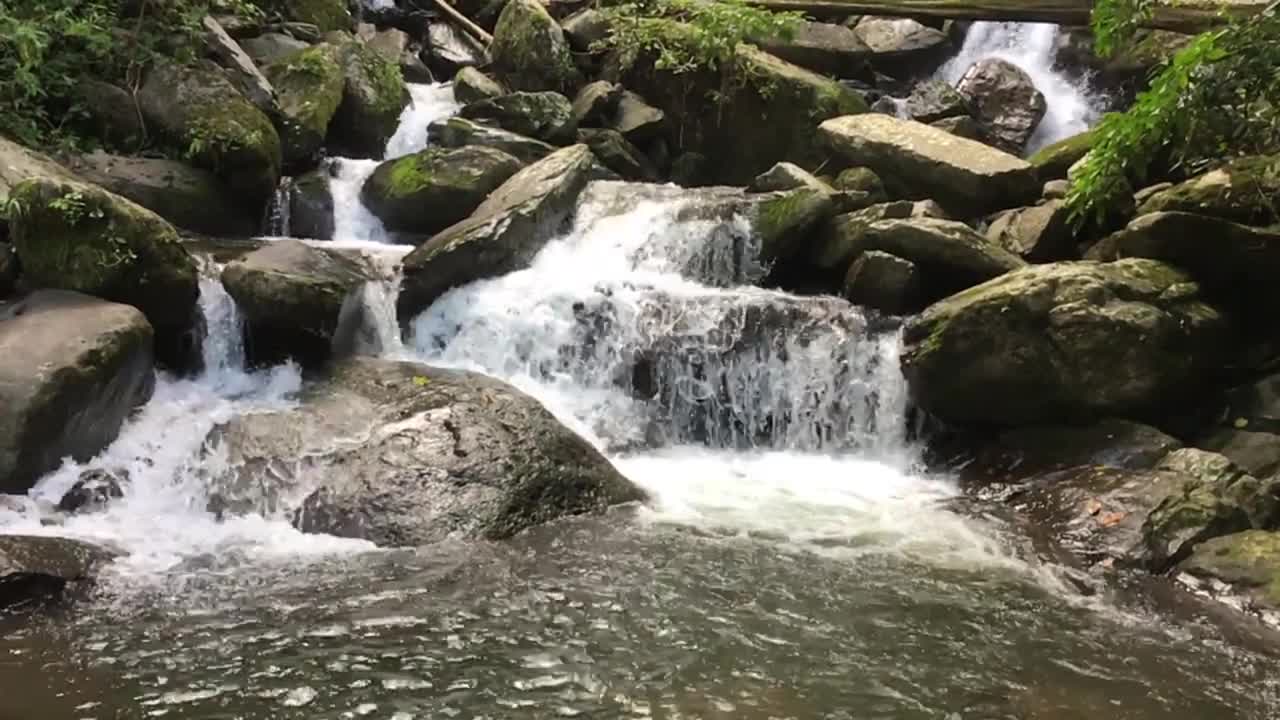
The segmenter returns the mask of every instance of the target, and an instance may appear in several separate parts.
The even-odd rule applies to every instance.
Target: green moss
[[[780,194],[762,203],[757,210],[754,228],[761,241],[761,255],[767,260],[777,259],[786,255],[798,245],[798,237],[811,230],[818,221],[829,215],[833,204],[830,194],[813,188],[801,188]]]
[[[1029,158],[1028,162],[1036,168],[1038,177],[1043,181],[1066,178],[1069,169],[1089,152],[1093,145],[1094,135],[1090,130],[1044,147]]]
[[[511,0],[502,11],[494,31],[494,40],[490,49],[496,71],[511,89],[535,91],[552,89],[563,93],[571,93],[581,80],[561,27],[544,7],[535,0]]]
[[[424,152],[404,157],[394,161],[387,176],[388,180],[384,188],[386,196],[393,199],[411,196],[430,184],[435,173],[435,161],[440,153],[435,149],[430,149]]]
[[[1253,589],[1263,602],[1275,609],[1280,609],[1280,533],[1257,530],[1252,530],[1210,540],[1197,549],[1190,563],[1190,569],[1197,574],[1206,574]]]
[[[325,43],[290,54],[265,67],[264,72],[275,88],[284,118],[282,125],[285,154],[289,160],[298,160],[314,153],[323,143],[329,124],[341,103],[344,85],[344,78],[336,47]]]

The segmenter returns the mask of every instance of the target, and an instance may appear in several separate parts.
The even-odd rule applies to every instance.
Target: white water
[[[1100,100],[1083,79],[1074,79],[1054,68],[1055,43],[1061,30],[1058,25],[1039,23],[975,22],[969,29],[959,54],[938,70],[938,77],[954,85],[958,83],[968,69],[983,59],[999,58],[1018,66],[1028,74],[1039,91],[1044,94],[1047,105],[1046,115],[1028,142],[1027,152],[1031,153],[1044,146],[1087,130],[1100,116]]]

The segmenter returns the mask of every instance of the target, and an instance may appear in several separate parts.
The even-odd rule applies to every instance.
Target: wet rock
[[[328,172],[322,168],[294,178],[288,189],[289,217],[290,233],[293,237],[322,240],[332,239],[334,232],[334,205]]]
[[[960,137],[980,142],[984,141],[984,133],[977,121],[967,115],[947,118],[930,123],[931,126]]]
[[[885,72],[899,71],[933,65],[948,51],[950,45],[947,33],[909,19],[868,16],[861,19],[854,28],[855,33],[872,52],[877,67],[893,69]]]
[[[1280,155],[1239,158],[1220,167],[1155,193],[1141,201],[1138,212],[1142,214],[1170,211],[1180,211],[1212,216],[1236,222],[1265,224],[1280,219],[1276,203],[1280,195]]]
[[[879,176],[869,168],[863,167],[853,167],[842,170],[834,179],[832,185],[838,190],[848,192],[858,192],[866,194],[867,202],[871,205],[887,202],[889,198],[883,182]]]
[[[963,223],[933,218],[881,219],[866,227],[864,239],[866,248],[891,253],[914,263],[921,269],[925,278],[923,285],[926,299],[932,301],[1024,266],[1025,262],[991,242]]]
[[[748,189],[752,192],[764,192],[785,191],[800,188],[808,188],[828,192],[834,192],[833,188],[793,163],[780,162],[754,179]]]
[[[836,203],[830,190],[822,187],[809,185],[788,191],[774,194],[756,206],[753,230],[760,240],[760,257],[767,263],[785,261],[805,253],[811,245],[813,236],[823,223],[835,215]]]
[[[85,78],[78,82],[74,91],[77,99],[88,116],[86,131],[114,148],[134,148],[141,144],[146,136],[146,131],[132,95],[127,91],[113,84],[89,78]]]
[[[453,117],[446,120],[433,122],[429,127],[429,136],[433,143],[442,147],[457,148],[468,146],[480,146],[500,150],[514,157],[524,164],[537,162],[555,151],[555,147],[547,143],[509,131],[491,127],[461,117]]]
[[[235,40],[231,38],[216,19],[210,16],[205,16],[202,21],[206,48],[217,63],[227,71],[227,76],[240,91],[242,95],[268,116],[274,115],[277,109],[274,89],[271,83],[262,73],[250,57]]]
[[[925,410],[949,421],[962,424],[1017,426],[1130,415],[1176,406],[1206,387],[1205,376],[1216,364],[1224,343],[1225,321],[1220,313],[1201,299],[1197,286],[1183,273],[1157,261],[1124,260],[1113,263],[1077,262],[1029,266],[1004,275],[935,304],[906,326],[903,365],[914,399]]]
[[[488,65],[491,59],[487,50],[474,39],[448,22],[433,22],[428,29],[429,48],[428,57],[428,65],[438,74],[443,77],[451,76],[466,69]],[[457,95],[459,101],[468,102],[462,95]]]
[[[126,418],[149,398],[153,387],[152,330],[143,315],[134,308],[60,290],[40,290],[0,308],[0,492],[26,493],[42,475],[58,467],[64,457],[86,462],[113,441]]]
[[[388,229],[430,235],[466,218],[489,195],[523,167],[520,161],[504,152],[488,147],[468,146],[456,149],[432,147],[417,153],[383,163],[371,175],[361,191],[361,199]]]
[[[969,116],[969,100],[951,85],[941,80],[931,79],[918,84],[907,98],[904,108],[910,118],[926,124],[949,118]]]
[[[1181,212],[1159,212],[1140,216],[1132,221],[1122,230],[1106,238],[1089,250],[1089,257],[1099,259],[1138,257],[1160,260],[1183,268],[1204,287],[1209,296],[1243,315],[1270,317],[1280,306],[1280,285],[1274,281],[1280,273],[1280,232],[1251,227],[1212,217]]]
[[[317,156],[328,134],[330,124],[343,100],[345,83],[342,49],[328,44],[320,44],[283,57],[266,66],[264,70],[277,89],[281,113],[281,137],[284,160],[289,165],[304,163]]]
[[[15,291],[20,271],[18,259],[11,246],[7,243],[0,243],[0,300],[7,298]]]
[[[93,512],[101,510],[114,499],[123,498],[122,479],[127,483],[128,473],[122,471],[123,479],[110,471],[99,469],[83,471],[76,483],[62,497],[57,506],[58,511],[70,514],[86,512]]]
[[[1016,481],[1041,473],[1081,466],[1097,466],[1127,470],[1151,470],[1172,452],[1183,447],[1180,441],[1151,426],[1116,418],[1110,418],[1084,425],[1051,425],[1020,428],[1003,431],[979,452],[976,464],[984,478]]]
[[[644,494],[621,475],[591,445],[566,428],[533,399],[501,381],[475,373],[361,357],[338,366],[330,377],[306,391],[297,409],[238,417],[219,433],[222,446],[241,468],[279,467],[283,484],[321,478],[321,488],[308,497],[294,519],[300,530],[369,539],[383,546],[423,545],[456,536],[502,540],[532,526],[564,516],[599,511],[613,504],[643,499]]]
[[[348,31],[352,28],[353,20],[345,0],[263,0],[257,4],[265,10],[277,12],[283,17],[289,20],[314,26],[321,33],[333,31]]]
[[[1037,263],[1074,259],[1078,256],[1068,208],[1060,200],[1051,200],[1035,206],[1009,211],[998,216],[987,229],[986,236],[993,243],[1021,257],[1028,262]]]
[[[969,100],[974,116],[984,128],[985,135],[996,147],[1016,155],[1020,155],[1047,110],[1046,100],[1026,72],[1012,63],[998,58],[989,58],[979,62],[968,70],[957,85],[957,90]]]
[[[1083,158],[1092,147],[1094,139],[1093,132],[1087,131],[1041,148],[1028,159],[1042,181],[1067,178],[1069,169]]]
[[[227,265],[222,274],[222,282],[244,316],[249,361],[256,366],[269,365],[292,359],[308,367],[317,367],[331,357],[332,344],[344,303],[370,279],[367,270],[358,263],[335,251],[313,247],[296,240],[277,240]]]
[[[112,553],[100,547],[69,538],[0,535],[0,611],[11,611],[64,596],[74,590],[90,583],[99,569],[114,557]]]
[[[920,310],[922,297],[920,272],[914,263],[891,254],[879,251],[868,251],[861,254],[851,265],[845,278],[842,295],[851,302],[892,315],[903,315]]]
[[[581,83],[581,76],[574,63],[568,43],[560,26],[538,0],[510,0],[502,11],[493,34],[494,39],[490,47],[493,61],[493,71],[512,90],[540,91],[549,89],[571,95]]]
[[[876,114],[865,114],[828,120],[819,126],[819,133],[837,155],[850,164],[869,167],[879,175],[893,195],[916,199],[933,198],[959,217],[970,217],[1006,207],[1034,202],[1040,191],[1040,184],[1032,167],[1020,159],[983,144],[955,136],[927,125]]]
[[[561,24],[565,35],[571,47],[578,52],[589,52],[595,43],[605,40],[609,34],[608,20],[601,11],[593,8],[589,8],[580,11],[565,19]]]
[[[387,142],[398,128],[400,114],[411,100],[398,64],[388,60],[376,51],[359,42],[346,42],[341,46],[339,55],[344,75],[342,99],[330,125],[328,137],[329,143],[350,156],[358,157],[381,158]]]
[[[263,65],[269,64],[281,58],[296,53],[309,47],[308,43],[298,40],[287,34],[272,32],[255,37],[240,40],[239,44],[248,55],[257,63]]]
[[[525,266],[549,239],[561,230],[572,214],[577,200],[595,166],[594,155],[587,145],[575,145],[556,152],[520,171],[490,195],[469,218],[437,234],[405,258],[403,287],[399,300],[400,317],[413,317],[447,290],[474,280],[502,275]]]
[[[687,152],[681,154],[672,161],[671,169],[669,173],[670,181],[682,187],[697,187],[709,184],[710,171],[708,167],[710,162],[709,158],[704,154],[696,152]]]
[[[885,219],[898,219],[910,217],[913,209],[912,203],[905,201],[875,204],[865,209],[836,216],[824,226],[816,242],[811,261],[818,269],[842,274],[860,254],[872,248],[867,241],[867,233],[872,224]]]
[[[122,197],[86,183],[35,178],[13,188],[11,196],[21,207],[9,220],[14,248],[21,260],[25,280],[30,286],[71,290],[139,308],[155,330],[157,359],[176,369],[190,368],[193,330],[199,291],[196,263],[183,245],[175,229],[158,215]]]
[[[366,23],[360,23],[357,27],[356,36],[372,49],[376,51],[389,61],[399,63],[403,55],[409,51],[411,40],[408,34],[402,30],[393,27],[380,30],[373,25]]]
[[[1188,559],[1181,564],[1180,570],[1197,577],[1216,579],[1234,586],[1246,594],[1256,607],[1280,612],[1280,533],[1262,530],[1251,530],[1212,539],[1199,545]]]
[[[1280,435],[1262,430],[1250,430],[1226,427],[1216,429],[1201,440],[1199,444],[1206,449],[1220,453],[1250,473],[1259,477],[1269,477],[1280,473]]]
[[[212,173],[175,161],[156,158],[126,157],[99,152],[68,159],[68,167],[80,177],[143,206],[178,226],[192,231],[214,235],[247,236],[257,232],[258,219],[246,213],[242,202],[232,195]]]
[[[630,91],[622,91],[613,117],[608,126],[619,132],[632,143],[643,144],[658,137],[665,128],[665,112],[646,103],[642,97]]]
[[[645,155],[615,130],[590,128],[579,130],[578,135],[579,142],[587,144],[601,163],[607,168],[626,180],[658,181],[659,173]]]
[[[571,143],[575,138],[577,127],[570,101],[561,94],[553,92],[518,92],[479,101],[463,106],[459,116],[549,143],[561,145]]]
[[[759,44],[762,50],[806,69],[840,78],[869,75],[868,60],[873,54],[872,49],[866,45],[855,31],[845,26],[818,22],[804,21],[788,39],[772,38]]]
[[[458,71],[453,80],[454,95],[458,102],[467,104],[501,96],[507,94],[506,90],[497,82],[473,67],[466,67]]]

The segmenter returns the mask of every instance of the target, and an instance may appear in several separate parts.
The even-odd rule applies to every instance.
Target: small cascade
[[[1027,152],[1032,153],[1044,146],[1087,130],[1100,116],[1101,100],[1083,79],[1074,79],[1054,66],[1055,51],[1061,29],[1058,25],[1039,23],[990,22],[973,22],[958,54],[939,69],[937,76],[953,85],[959,82],[969,68],[985,58],[999,58],[1018,66],[1030,76],[1037,89],[1046,97],[1047,112],[1027,145]]]
[[[293,180],[291,177],[283,177],[268,206],[265,227],[266,235],[274,237],[289,237],[291,233],[291,192]]]

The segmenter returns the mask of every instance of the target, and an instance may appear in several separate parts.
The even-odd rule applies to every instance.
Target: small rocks
[[[92,512],[102,510],[113,500],[125,496],[121,485],[129,480],[127,471],[120,471],[119,475],[111,471],[100,469],[91,469],[83,472],[75,484],[63,496],[56,507],[58,511],[70,514]]]

